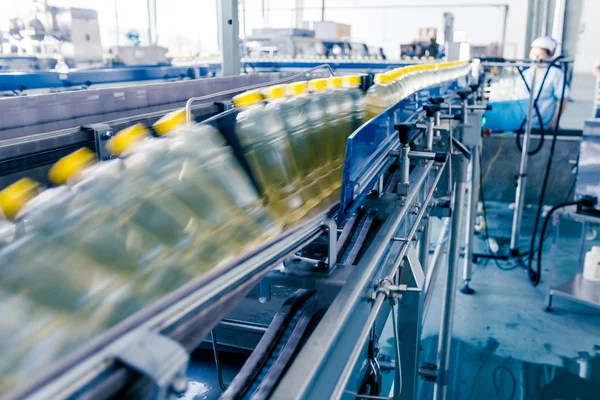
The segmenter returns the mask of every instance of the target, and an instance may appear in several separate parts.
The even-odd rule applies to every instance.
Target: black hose
[[[557,63],[565,56],[559,55],[548,64],[537,95],[534,101],[534,107],[540,129],[540,141],[535,149],[531,151],[528,151],[528,155],[535,155],[540,151],[543,145],[545,137],[545,132],[541,113],[537,104],[541,95],[546,80],[552,67],[557,66]],[[520,141],[520,137],[523,132],[523,128],[525,125],[527,120],[527,116],[522,122],[519,128],[516,132],[516,144],[519,150],[522,151],[522,147]],[[522,72],[521,68],[517,67],[517,69],[529,93],[534,89],[530,88]]]
[[[542,80],[539,91],[534,102],[534,107],[540,128],[540,140],[537,147],[533,150],[528,151],[528,155],[534,155],[538,153],[541,149],[543,145],[545,137],[545,131],[543,125],[543,120],[537,103],[550,70],[551,66],[549,65],[546,70],[545,74]],[[519,128],[516,132],[516,144],[519,150],[522,151],[522,146],[520,142],[520,138],[527,119],[526,117],[522,122]],[[532,90],[526,80],[520,67],[516,67],[527,89],[528,93],[531,93]]]
[[[558,115],[554,131],[546,169],[543,180],[533,232],[530,244],[530,255],[527,268],[530,280],[534,286],[538,285],[541,279],[542,270],[541,269],[541,255],[543,242],[540,242],[538,250],[537,271],[532,270],[533,253],[537,234],[537,230],[543,207],[545,194],[551,168],[558,135],[565,94],[567,83],[567,78],[568,68],[565,63],[563,66],[563,75],[564,77],[558,111]],[[541,239],[543,239],[544,234],[544,230],[542,230]],[[546,220],[544,225],[545,227],[547,222]],[[547,215],[545,219],[549,219]]]

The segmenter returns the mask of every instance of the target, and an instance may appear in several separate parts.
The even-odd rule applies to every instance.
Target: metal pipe
[[[423,227],[423,231],[420,238],[419,243],[419,260],[423,268],[427,273],[426,268],[428,267],[429,251],[430,239],[429,241],[430,231],[430,227],[431,223],[430,218],[431,217],[425,216],[427,219]],[[425,208],[427,205],[424,205]]]
[[[426,129],[426,145],[425,150],[430,151],[432,150],[433,146],[434,128],[435,122],[435,118],[433,117],[428,119],[428,121]]]
[[[325,21],[325,0],[322,0],[321,9],[321,21]]]
[[[118,0],[114,0],[115,16],[115,23],[116,45],[118,48],[119,44],[120,35],[119,28],[118,7]]]
[[[410,180],[410,161],[409,156],[410,148],[407,144],[400,149],[401,153],[400,162],[400,183],[404,184],[408,184]]]
[[[536,94],[536,73],[533,73],[528,108],[526,128],[523,139],[521,159],[516,191],[515,198],[515,207],[513,217],[513,221],[511,233],[510,250],[512,255],[518,255],[519,236],[522,219],[522,215],[524,203],[524,198],[526,186],[526,178],[528,158],[528,150],[533,121],[533,116],[534,102]],[[538,63],[534,62],[531,68],[537,68]]]
[[[227,388],[228,387],[224,384],[223,377],[222,367],[221,365],[217,347],[217,340],[216,331],[213,329],[211,332],[211,338],[214,355],[215,363],[217,371],[218,381],[220,387],[224,392]]]
[[[542,17],[541,26],[541,28],[538,36],[546,36],[547,34],[548,17],[549,12],[548,5],[548,0],[541,0],[540,9],[540,13]]]
[[[509,5],[505,5],[504,7],[503,26],[502,30],[501,49],[501,53],[502,57],[506,57],[506,48],[507,26],[509,9]]]
[[[473,146],[470,148],[471,156],[471,174],[469,195],[467,208],[466,223],[466,252],[463,264],[463,288],[460,290],[465,294],[473,294],[474,290],[469,287],[472,275],[472,264],[474,240],[476,218],[477,212],[477,206],[479,198],[480,172],[480,146]]]
[[[396,359],[395,371],[394,394],[393,399],[399,399],[402,392],[403,383],[402,376],[401,356],[399,340],[398,327],[396,315],[399,309],[396,305],[396,300],[394,300],[391,306],[392,321],[394,340],[395,353]]]
[[[556,0],[555,5],[553,22],[552,27],[552,36],[559,42],[555,51],[555,55],[562,53],[562,47],[564,40],[564,25],[566,10],[566,0]]]
[[[387,296],[382,292],[378,292],[368,317],[360,334],[359,334],[354,347],[348,357],[348,361],[339,378],[338,383],[332,397],[335,397],[343,392],[359,357],[363,349],[364,344],[369,335],[372,325],[380,311],[382,305]],[[422,207],[419,213],[415,218],[415,222],[411,230],[408,234],[397,257],[393,267],[386,277],[382,281],[392,282],[393,278],[404,259],[405,255],[418,228],[420,219],[423,217],[426,207]],[[417,193],[421,191],[427,172],[426,172],[419,179],[412,188],[405,203],[401,210],[395,217],[393,222],[386,227],[386,236],[391,239],[401,222],[404,218],[408,209],[406,205],[411,204]],[[382,246],[376,250],[374,257],[368,257],[368,264],[374,266],[383,261],[384,256],[384,252],[387,246]],[[431,189],[424,201],[424,205],[429,202],[435,190],[443,171],[441,167],[437,173]],[[427,170],[433,166],[429,161]]]
[[[150,46],[156,45],[158,40],[157,33],[157,19],[156,4],[156,0],[147,0],[148,25],[148,34],[149,36],[148,41]]]
[[[454,199],[452,213],[452,226],[450,234],[450,242],[448,254],[448,264],[446,282],[444,289],[442,300],[442,309],[441,316],[437,358],[438,374],[434,389],[434,394],[433,398],[437,400],[445,400],[447,396],[448,379],[447,372],[451,354],[452,327],[455,305],[456,283],[457,281],[461,242],[461,230],[463,222],[464,206],[466,183],[466,172],[467,164],[466,160],[462,154],[453,155],[453,166],[455,170],[456,181],[454,187]]]
[[[463,124],[467,124],[468,120],[468,110],[469,108],[467,99],[466,99],[462,101],[461,108],[461,123]]]
[[[437,240],[438,245],[437,246],[426,270],[426,276],[423,291],[425,295],[423,304],[422,321],[426,318],[430,303],[433,296],[435,281],[436,283],[436,277],[439,270],[438,266],[438,261],[441,255],[445,250],[448,241],[449,223],[450,218],[445,218]]]

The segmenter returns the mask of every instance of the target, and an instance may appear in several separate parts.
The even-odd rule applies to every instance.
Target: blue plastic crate
[[[521,100],[516,100],[493,102],[488,102],[492,107],[492,111],[486,111],[484,115],[486,119],[486,122],[484,128],[493,130],[491,132],[512,132],[518,130],[527,115],[528,99],[519,99]]]

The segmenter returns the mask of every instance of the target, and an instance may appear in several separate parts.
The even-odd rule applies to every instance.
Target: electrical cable
[[[498,380],[499,372],[504,371],[508,374],[511,379],[512,383],[511,391],[508,400],[513,400],[515,396],[518,386],[518,382],[513,372],[509,368],[504,365],[498,365],[494,370],[492,374],[493,382],[496,393],[496,397],[500,395],[500,386]]]
[[[540,194],[534,227],[530,245],[530,255],[527,266],[528,274],[533,286],[537,286],[541,279],[542,270],[541,269],[541,256],[543,243],[544,229],[542,232],[538,249],[537,271],[532,270],[532,261],[533,263],[535,241],[537,234],[537,230],[543,206],[546,189],[552,165],[559,129],[565,94],[567,83],[568,68],[566,64],[563,64],[563,77],[564,77],[558,109],[558,115],[554,131],[546,169]],[[555,206],[548,214],[545,221],[544,225],[545,227],[550,215],[559,206]],[[563,203],[563,205],[569,203]]]
[[[537,103],[550,70],[551,66],[550,64],[546,70],[545,74],[543,78],[537,95],[533,105],[534,107],[540,128],[540,140],[537,147],[533,150],[528,151],[528,155],[534,155],[538,153],[541,149],[543,145],[545,138],[545,131],[543,127],[543,120]],[[525,124],[528,118],[525,118],[522,122],[519,128],[516,132],[516,144],[519,150],[522,151],[522,146],[520,142],[520,138]],[[529,93],[533,90],[529,85],[520,67],[517,67],[517,71],[518,71]]]
[[[534,101],[534,107],[538,121],[540,132],[540,140],[537,147],[534,150],[528,151],[528,155],[536,155],[541,149],[545,139],[545,133],[543,121],[538,105],[537,105],[547,78],[552,67],[555,67],[560,60],[564,58],[563,54],[558,56],[551,60],[547,66],[545,73],[540,85],[538,92]],[[519,150],[522,151],[522,147],[520,141],[520,137],[527,119],[525,117],[516,133],[516,144]],[[520,67],[516,67],[529,93],[536,88],[530,88],[530,87]]]

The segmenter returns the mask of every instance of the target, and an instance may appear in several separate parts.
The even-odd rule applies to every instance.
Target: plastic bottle
[[[343,162],[345,157],[345,152],[348,138],[353,131],[353,112],[354,106],[352,97],[349,93],[343,86],[343,79],[340,77],[332,77],[328,79],[328,91],[330,94],[328,98],[330,105],[327,110],[332,113],[329,118],[336,118],[339,122],[337,129],[333,132],[336,139],[335,156],[339,165],[343,166]],[[339,177],[341,178],[341,167]]]
[[[29,380],[40,372],[50,364],[65,356],[99,332],[100,328],[81,319],[77,313],[69,314],[54,310],[43,304],[38,304],[23,296],[0,290],[0,347],[0,394],[4,393],[14,387]]]
[[[278,85],[267,88],[264,92],[264,95],[267,101],[266,110],[278,114],[283,122],[297,165],[298,178],[301,182],[302,192],[301,194],[304,201],[304,207],[309,208],[313,207],[318,203],[321,191],[320,187],[312,174],[317,167],[317,156],[313,149],[317,146],[313,142],[312,132],[304,105],[303,101],[298,101],[293,97],[288,99],[283,85]]]
[[[234,103],[239,110],[235,130],[251,169],[270,208],[282,223],[291,223],[303,216],[306,211],[302,208],[306,200],[302,198],[302,188],[295,158],[290,141],[281,118],[273,109],[267,110],[264,105],[262,96],[258,92],[251,91],[233,97]]]
[[[600,281],[600,246],[593,246],[590,251],[586,252],[584,260],[583,277],[585,280],[592,281]]]
[[[191,273],[183,274],[171,252],[160,252],[161,247],[153,247],[147,236],[138,241],[125,224],[120,224],[118,217],[107,203],[91,201],[89,197],[80,206],[70,210],[78,193],[63,186],[63,190],[49,189],[28,202],[18,214],[17,224],[20,228],[20,238],[3,248],[0,257],[0,287],[19,293],[25,293],[33,299],[60,310],[79,308],[99,325],[110,326],[193,277]],[[134,258],[136,245],[146,248],[145,258]],[[19,199],[14,195],[9,194],[13,187],[9,187],[1,193],[4,198]],[[9,206],[15,209],[19,206],[18,202]],[[57,291],[61,296],[52,296]],[[60,209],[61,213],[52,213]],[[71,272],[74,267],[77,271]]]
[[[335,189],[334,185],[330,181],[329,174],[332,168],[329,154],[333,154],[333,150],[329,148],[330,146],[328,126],[324,109],[320,105],[319,95],[324,93],[322,92],[309,95],[307,82],[302,81],[289,84],[286,89],[289,96],[288,102],[298,108],[306,115],[306,123],[309,131],[310,143],[310,150],[314,155],[315,168],[311,171],[308,171],[310,179],[317,183],[320,190],[319,199],[328,197]]]
[[[409,89],[407,83],[406,71],[402,68],[398,68],[396,74],[396,79],[398,83],[399,91],[399,97],[398,95],[399,101],[405,100],[404,99],[410,94]]]
[[[218,207],[223,208],[226,215],[227,222],[219,222],[220,228],[224,228],[229,224],[235,225],[234,230],[240,233],[247,231],[248,237],[243,238],[245,247],[273,236],[280,232],[280,227],[276,225],[272,215],[263,204],[248,176],[242,169],[225,140],[222,134],[210,125],[200,124],[194,126],[183,128],[172,138],[169,148],[169,153],[173,158],[175,163],[181,163],[180,170],[192,164],[197,171],[188,175],[198,181],[197,185],[190,186],[209,188],[209,192],[217,199]],[[197,196],[202,197],[199,192]]]
[[[353,101],[353,109],[352,113],[353,127],[353,131],[357,130],[361,126],[363,122],[365,111],[365,105],[364,92],[360,89],[361,81],[361,76],[357,75],[349,75],[344,78],[347,90]]]
[[[76,249],[67,246],[46,236],[32,233],[20,238],[3,248],[0,252],[0,289],[16,294],[23,294],[33,301],[47,306],[60,312],[80,314],[92,326],[110,326],[144,306],[149,295],[143,292],[136,293],[134,284],[124,279],[123,275],[109,271]]]
[[[393,96],[389,87],[389,75],[383,74],[377,74],[375,77],[375,83],[367,92],[365,100],[366,105],[365,112],[365,120],[367,121],[379,115],[393,104]]]
[[[343,121],[337,118],[338,108],[336,104],[331,101],[330,93],[327,89],[327,79],[315,79],[308,82],[308,86],[311,91],[310,97],[313,103],[323,113],[322,116],[318,114],[323,120],[321,140],[322,147],[326,154],[327,166],[328,171],[326,181],[331,191],[334,191],[341,187],[342,181],[342,160],[338,157],[337,140],[337,134],[343,127]]]

